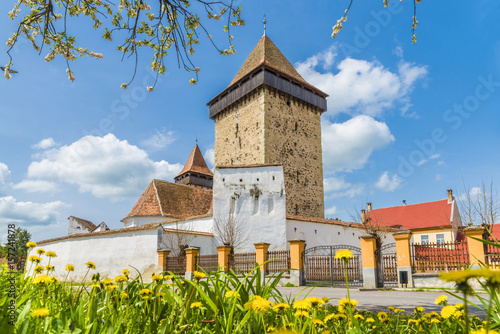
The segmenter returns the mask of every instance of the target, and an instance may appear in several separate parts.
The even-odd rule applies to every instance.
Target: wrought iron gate
[[[344,266],[341,260],[335,259],[335,254],[338,249],[349,249],[353,253],[353,257],[346,266],[349,285],[356,286],[362,286],[362,275],[361,252],[361,248],[348,245],[336,245],[334,246],[319,246],[308,249],[303,252],[304,270],[304,276],[306,284],[329,284],[333,286],[345,286],[345,271]]]
[[[381,288],[391,286],[397,286],[398,282],[397,271],[397,264],[396,247],[395,243],[391,243],[382,246],[377,252],[377,286]]]

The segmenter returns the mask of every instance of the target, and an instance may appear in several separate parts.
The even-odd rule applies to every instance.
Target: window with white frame
[[[439,245],[439,243],[444,243],[445,241],[445,235],[443,234],[436,234],[436,241]]]
[[[427,235],[421,235],[421,243],[424,244],[428,244],[429,242],[429,236]]]

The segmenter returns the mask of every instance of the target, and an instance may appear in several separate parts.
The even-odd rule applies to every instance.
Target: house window
[[[439,245],[439,243],[443,243],[445,242],[445,238],[444,234],[436,234],[436,241]]]
[[[427,235],[421,235],[421,243],[424,244],[428,244],[429,242],[429,236]]]

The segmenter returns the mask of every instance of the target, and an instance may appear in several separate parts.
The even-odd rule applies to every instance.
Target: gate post
[[[360,239],[362,260],[363,274],[363,284],[364,288],[370,289],[377,288],[377,276],[376,243],[376,239],[372,236],[360,236],[359,239]]]
[[[231,249],[231,247],[227,246],[217,246],[218,254],[218,262],[219,270],[224,271],[229,271],[229,256]]]
[[[185,278],[189,280],[193,279],[194,274],[193,274],[196,269],[196,265],[197,263],[196,259],[199,255],[200,249],[199,247],[191,247],[185,249],[186,257],[186,265]]]
[[[408,230],[405,231],[397,232],[393,234],[396,244],[397,265],[398,279],[398,286],[402,287],[404,283],[407,287],[413,287],[412,265],[411,261],[411,257],[410,240],[412,236],[412,232]]]
[[[290,283],[299,286],[303,285],[304,279],[304,265],[303,256],[305,245],[305,241],[300,239],[292,239],[287,241],[290,243],[290,256],[291,260]]]
[[[471,227],[464,228],[465,235],[466,233],[467,238],[469,257],[471,263],[476,262],[473,266],[474,269],[478,269],[480,267],[479,263],[486,263],[485,260],[484,244],[481,242],[471,238],[483,239],[484,227],[480,226],[475,226]]]
[[[169,256],[170,252],[169,250],[163,249],[159,249],[157,250],[158,256],[158,265],[162,267],[162,271],[164,271],[166,270],[167,258]]]
[[[262,242],[260,243],[256,243],[254,244],[256,251],[256,261],[257,263],[260,267],[261,279],[264,279],[267,269],[267,263],[264,263],[268,260],[267,255],[268,249],[270,245],[269,243]]]

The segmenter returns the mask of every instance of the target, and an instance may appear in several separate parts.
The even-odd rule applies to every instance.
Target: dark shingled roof
[[[72,218],[85,227],[89,230],[89,232],[94,230],[97,226],[90,221],[76,217],[72,216],[71,216],[67,219],[71,219]]]
[[[161,216],[175,218],[186,218],[196,216],[204,215],[212,211],[212,189],[208,190],[200,188],[196,188],[177,183],[173,183],[156,179],[152,180],[131,211],[124,219],[133,216]]]
[[[205,161],[198,145],[195,145],[184,167],[181,171],[175,178],[176,179],[182,175],[186,173],[191,172],[207,175],[213,178],[213,173],[208,167]]]

